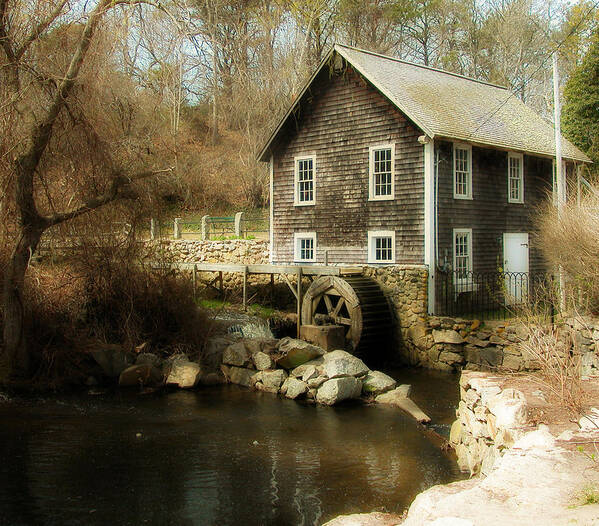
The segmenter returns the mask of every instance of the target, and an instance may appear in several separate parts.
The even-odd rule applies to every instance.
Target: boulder
[[[317,358],[299,366],[293,369],[290,373],[290,375],[296,377],[301,377],[305,382],[304,375],[307,374],[313,376],[314,371],[317,375],[322,373],[322,364],[324,363],[324,359],[322,356]]]
[[[411,389],[411,385],[403,384],[398,387],[394,389],[379,395],[374,399],[377,403],[397,405],[398,401],[406,398],[409,396]]]
[[[407,333],[408,337],[414,344],[417,348],[423,351],[426,351],[428,347],[428,341],[426,329],[425,325],[421,323],[418,323],[413,325],[409,328]]]
[[[495,424],[496,428],[500,428],[511,429],[521,427],[527,424],[528,416],[527,405],[523,393],[514,389],[505,389],[499,394],[490,399],[487,404],[489,410],[495,417]]]
[[[335,378],[347,376],[352,376],[356,377],[365,375],[369,372],[369,368],[365,365],[363,361],[347,352],[342,350],[337,350],[324,355],[323,370],[325,375],[332,379]]]
[[[262,384],[263,390],[273,393],[278,393],[281,386],[287,377],[286,372],[280,369],[275,369],[273,370],[267,370],[261,371],[261,376],[260,380]]]
[[[348,399],[358,398],[360,395],[362,386],[360,380],[352,376],[344,377],[330,379],[323,383],[318,389],[316,395],[316,402],[326,405],[334,405]]]
[[[160,358],[156,355],[152,353],[146,353],[142,353],[138,354],[136,360],[136,364],[148,364],[152,366],[158,366],[160,362]]]
[[[247,387],[251,387],[251,379],[255,372],[255,371],[244,368],[234,366],[230,366],[228,370],[228,378],[229,382],[234,384],[241,385]]]
[[[397,384],[395,380],[389,376],[379,371],[370,371],[362,381],[362,393],[367,395],[369,394],[378,395],[391,390],[395,388]]]
[[[135,387],[160,385],[163,381],[163,376],[160,370],[159,370],[152,365],[143,363],[130,366],[122,371],[119,377],[119,386],[124,387]]]
[[[275,360],[278,366],[288,370],[293,369],[314,359],[324,354],[324,351],[320,348],[316,346],[300,340],[287,337],[282,339],[279,344],[279,349],[280,356]]]
[[[250,362],[250,356],[246,349],[245,345],[241,340],[235,343],[230,345],[224,350],[222,360],[224,364],[240,367],[244,367],[246,365]]]
[[[258,351],[252,355],[252,359],[255,366],[257,370],[265,370],[270,369],[274,366],[272,360],[269,355],[261,351]]]
[[[285,396],[291,399],[295,399],[305,394],[308,390],[308,385],[304,382],[293,377],[290,377],[287,382]]]
[[[198,363],[180,360],[177,360],[173,362],[166,380],[167,385],[175,385],[181,388],[191,388],[196,386],[201,376],[201,369]]]
[[[465,340],[463,338],[457,331],[453,330],[433,330],[432,333],[434,342],[436,343],[459,344],[464,343]]]
[[[91,351],[91,355],[101,368],[105,375],[112,378],[116,378],[127,368],[134,363],[134,356],[130,353],[124,351],[120,345],[113,345],[107,344],[99,348]]]
[[[328,377],[324,376],[316,376],[318,377],[310,378],[307,382],[308,386],[311,388],[316,388],[320,387],[323,383],[329,379]]]

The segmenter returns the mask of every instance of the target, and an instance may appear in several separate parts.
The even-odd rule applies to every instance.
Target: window
[[[524,203],[523,190],[523,154],[509,153],[508,156],[508,203]]]
[[[370,147],[369,152],[369,200],[390,200],[394,198],[394,167],[395,145],[386,145],[374,147]]]
[[[295,170],[294,203],[296,206],[309,205],[313,205],[315,202],[315,156],[307,156],[303,157],[295,157]]]
[[[310,232],[308,233],[294,233],[294,261],[299,262],[316,262],[316,232]]]
[[[454,199],[472,199],[472,168],[471,164],[472,152],[470,145],[454,144],[454,163],[453,167],[454,179]]]
[[[395,231],[368,231],[368,263],[395,263]]]
[[[472,229],[453,229],[453,252],[454,256],[453,261],[453,268],[456,281],[464,281],[469,279],[472,271]]]

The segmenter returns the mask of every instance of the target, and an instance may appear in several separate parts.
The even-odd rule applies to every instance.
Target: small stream
[[[387,407],[352,404],[331,408],[308,405],[229,385],[196,390],[142,395],[132,392],[117,391],[97,396],[79,395],[38,398],[0,398],[0,525],[222,525],[318,525],[339,514],[373,511],[401,512],[419,492],[433,485],[461,478],[454,461],[431,441],[426,433],[399,410]],[[433,419],[436,431],[447,435],[458,398],[457,376],[410,370],[387,371],[404,383],[413,384],[413,398]]]

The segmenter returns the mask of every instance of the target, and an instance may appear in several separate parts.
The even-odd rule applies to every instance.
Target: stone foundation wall
[[[499,322],[481,322],[477,320],[464,320],[445,317],[428,317],[412,325],[407,332],[408,343],[414,351],[412,363],[423,367],[447,371],[457,371],[461,370],[517,372],[539,370],[539,361],[527,349],[531,334],[535,334],[536,329],[525,326],[518,320]],[[571,354],[576,359],[580,360],[581,376],[599,375],[599,320],[567,319],[555,325],[553,329],[546,327],[542,328],[548,336],[548,344],[559,352]]]
[[[426,322],[427,317],[428,271],[426,266],[418,265],[394,265],[382,267],[364,267],[364,275],[376,279],[389,302],[394,319],[395,335],[395,345],[398,350],[401,361],[411,365],[419,365],[418,349],[410,335],[414,327],[421,326]]]
[[[496,460],[526,432],[533,428],[529,421],[528,403],[524,394],[519,390],[504,386],[507,378],[481,372],[463,371],[460,380],[460,401],[456,413],[457,419],[452,426],[450,436],[450,444],[455,448],[460,469],[473,474],[481,473],[488,474]]]

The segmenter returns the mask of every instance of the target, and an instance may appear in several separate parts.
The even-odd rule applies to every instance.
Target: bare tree
[[[145,0],[101,0],[89,11],[83,10],[79,23],[67,27],[77,38],[65,72],[57,78],[46,78],[26,60],[50,33],[61,28],[61,19],[69,13],[72,22],[76,12],[68,0],[27,2],[0,0],[0,43],[4,56],[4,69],[10,96],[11,109],[20,114],[23,129],[11,131],[22,134],[5,156],[11,155],[9,178],[13,193],[7,204],[14,209],[15,220],[13,242],[4,275],[3,298],[4,325],[3,330],[4,351],[0,378],[26,375],[30,359],[24,331],[24,282],[29,263],[43,233],[50,228],[68,221],[122,198],[133,196],[134,182],[164,170],[148,170],[133,174],[124,167],[109,163],[107,184],[101,188],[88,188],[86,193],[60,210],[53,206],[50,198],[47,212],[42,211],[43,196],[49,196],[46,181],[48,174],[48,148],[62,120],[70,113],[69,102],[102,21],[116,6],[141,4]],[[35,99],[29,96],[35,85],[40,90]],[[30,106],[28,114],[24,114],[26,105]]]

